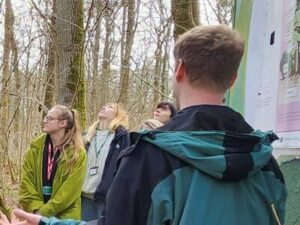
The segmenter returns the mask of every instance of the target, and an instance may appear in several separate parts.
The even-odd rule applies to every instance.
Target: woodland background
[[[177,37],[185,31],[199,24],[223,23],[231,25],[233,17],[234,0],[47,0],[0,0],[0,187],[0,206],[4,211],[17,205],[17,194],[22,158],[32,138],[41,132],[42,118],[52,106],[58,103],[77,109],[80,115],[81,124],[83,129],[90,125],[96,118],[99,110],[102,105],[109,102],[118,102],[123,104],[128,112],[130,120],[130,128],[135,129],[143,120],[152,116],[152,111],[159,101],[165,100],[172,101],[171,78],[173,71],[172,48]]]

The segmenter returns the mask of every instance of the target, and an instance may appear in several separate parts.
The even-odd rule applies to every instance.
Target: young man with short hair
[[[244,42],[238,33],[224,25],[197,27],[180,36],[175,45],[174,53],[175,61],[175,72],[173,82],[174,93],[179,111],[167,124],[156,131],[152,131],[140,134],[132,134],[133,147],[121,153],[119,163],[119,168],[107,197],[105,212],[100,219],[98,225],[155,225],[159,224],[186,225],[197,225],[201,224],[218,225],[264,225],[283,224],[284,220],[286,196],[286,190],[282,173],[272,155],[272,149],[271,142],[277,138],[276,134],[256,131],[249,125],[239,113],[228,107],[223,105],[223,97],[225,93],[233,84],[237,76],[237,72],[244,50]]]

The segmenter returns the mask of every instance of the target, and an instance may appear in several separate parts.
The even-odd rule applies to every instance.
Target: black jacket
[[[95,192],[94,197],[96,201],[99,199],[105,199],[107,193],[112,183],[114,178],[114,174],[116,170],[116,162],[120,152],[128,147],[130,144],[128,130],[123,127],[119,126],[116,130],[115,132],[115,136],[112,141],[110,145],[109,153],[108,153],[103,172],[101,181],[98,186]],[[89,146],[89,143],[86,147],[87,150]]]

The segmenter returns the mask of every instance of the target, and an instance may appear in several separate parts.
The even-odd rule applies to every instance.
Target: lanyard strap
[[[97,140],[97,136],[95,136],[94,145],[94,147],[97,160],[101,151],[109,136],[109,131],[107,135],[106,135],[105,139],[97,151],[97,142],[96,144]]]
[[[47,170],[47,180],[50,181],[52,172],[53,170],[53,165],[55,160],[56,152],[60,150],[58,147],[55,152],[52,151],[52,147],[51,143],[49,143],[48,148],[48,155]],[[51,158],[51,156],[53,152],[53,156]]]

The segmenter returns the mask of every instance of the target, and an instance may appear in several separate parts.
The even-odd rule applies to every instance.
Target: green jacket
[[[86,167],[86,154],[83,147],[80,153],[79,158],[71,172],[68,174],[65,173],[68,165],[65,160],[59,160],[57,170],[53,181],[52,194],[51,199],[45,204],[43,200],[42,183],[42,162],[44,145],[46,134],[44,134],[33,140],[29,149],[25,154],[22,169],[22,176],[19,193],[19,202],[23,209],[29,212],[39,211],[40,214],[47,217],[54,216],[62,219],[66,218],[71,219],[81,219],[81,193]],[[72,154],[72,149],[69,148],[65,149],[67,156]]]

